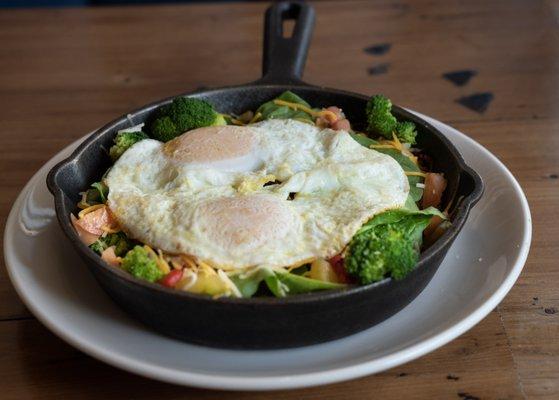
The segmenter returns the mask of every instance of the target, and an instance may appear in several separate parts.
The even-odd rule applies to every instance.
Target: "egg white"
[[[360,145],[345,131],[322,130],[312,125],[293,120],[268,120],[248,127],[212,127],[191,131],[166,144],[149,139],[137,143],[124,153],[111,169],[105,181],[109,188],[108,205],[124,231],[130,236],[151,246],[173,254],[188,254],[219,268],[232,269],[263,265],[277,267],[298,265],[319,257],[328,258],[340,252],[365,222],[382,211],[403,206],[410,189],[404,170],[390,157]]]

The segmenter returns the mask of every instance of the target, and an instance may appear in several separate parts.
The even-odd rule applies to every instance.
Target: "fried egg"
[[[119,158],[106,177],[105,182],[109,188],[108,206],[122,228],[130,237],[171,254],[188,254],[216,268],[235,269],[257,266],[284,267],[301,265],[317,258],[329,258],[341,252],[360,227],[373,216],[383,211],[403,206],[408,195],[409,185],[405,173],[395,160],[388,156],[362,146],[352,139],[348,132],[323,129],[295,120],[268,120],[249,126],[223,126],[202,128],[190,131],[166,143],[148,139],[136,143]]]

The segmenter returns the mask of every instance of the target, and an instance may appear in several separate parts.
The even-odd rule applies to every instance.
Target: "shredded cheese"
[[[233,124],[239,126],[244,126],[245,124],[241,121],[231,117],[230,119]]]
[[[418,164],[417,157],[413,155],[413,153],[401,143],[394,132],[392,132],[393,138],[392,140],[380,140],[378,145],[373,144],[368,147],[375,149],[393,149],[398,151],[408,158],[417,165]]]
[[[217,274],[221,280],[229,290],[231,294],[235,297],[242,297],[242,295],[240,291],[223,270],[219,269],[217,272]]]
[[[146,244],[144,247],[148,252],[151,258],[155,261],[157,266],[160,270],[162,273],[166,274],[170,272],[170,268],[168,264],[163,258],[161,250],[158,250],[159,254],[154,251],[151,247]]]
[[[426,176],[426,174],[422,172],[408,171],[404,171],[407,176],[417,176],[425,178]]]
[[[262,116],[263,115],[259,112],[257,112],[249,122],[248,124],[251,124],[257,122]]]
[[[158,259],[157,261],[159,269],[163,272],[167,274],[168,273],[172,270],[171,269],[167,261],[166,261],[162,252],[159,248],[158,251]]]
[[[296,110],[300,110],[305,112],[316,118],[320,117],[324,117],[326,119],[330,122],[334,122],[338,120],[338,116],[334,112],[327,110],[315,111],[310,108],[300,104],[289,102],[282,100],[277,99],[273,100],[274,104],[288,107]]]
[[[180,287],[182,290],[187,291],[192,287],[194,286],[198,279],[198,277],[197,273],[189,270],[184,269],[186,270],[183,270],[183,274],[185,274],[188,276],[183,276],[183,280],[182,278],[181,281],[182,285]],[[185,278],[189,279],[186,283],[182,281],[185,280]]]
[[[390,144],[381,144],[377,145],[370,145],[369,147],[373,149],[393,149],[398,150],[396,147]]]
[[[108,234],[120,232],[121,229],[117,226],[113,227],[107,226],[102,226],[101,228],[104,232],[104,234]]]
[[[90,206],[84,209],[78,213],[78,217],[81,219],[82,218],[86,215],[92,212],[105,207],[105,205],[103,204],[95,204],[97,205]]]

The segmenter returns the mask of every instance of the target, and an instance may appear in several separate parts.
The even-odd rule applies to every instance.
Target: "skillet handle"
[[[301,80],[314,25],[315,14],[313,8],[307,4],[298,2],[286,2],[277,2],[267,9],[265,16],[265,25],[263,59],[263,77],[256,83],[267,84],[304,84]],[[284,37],[284,24],[285,20],[295,20],[292,37]]]

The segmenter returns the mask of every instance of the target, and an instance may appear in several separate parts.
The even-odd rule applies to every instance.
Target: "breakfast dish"
[[[447,198],[445,211],[440,211],[447,183],[443,174],[433,171],[428,149],[416,148],[418,132],[413,122],[397,120],[392,113],[390,100],[381,95],[373,96],[365,108],[366,122],[356,130],[339,107],[314,108],[295,93],[287,91],[257,108],[238,115],[218,113],[207,101],[181,96],[155,111],[145,123],[119,130],[108,152],[114,164],[84,192],[71,219],[79,238],[110,265],[128,272],[137,278],[180,290],[217,297],[285,296],[373,283],[387,278],[402,279],[416,266],[422,249],[437,240],[451,224],[448,212],[452,202]]]
[[[307,84],[301,80],[314,22],[313,8],[302,2],[276,2],[266,11],[265,20],[262,78],[249,84],[202,90],[150,103],[107,123],[87,138],[72,154],[51,169],[46,179],[60,228],[105,292],[126,312],[155,331],[180,340],[214,347],[264,349],[299,347],[333,340],[362,331],[393,316],[420,294],[434,275],[463,227],[473,206],[481,199],[484,185],[478,173],[466,164],[457,148],[431,123],[385,99]],[[292,146],[293,167],[274,162],[274,154],[284,154],[289,138],[276,147],[272,139],[280,124],[312,129],[302,142]],[[373,211],[348,200],[356,199],[371,206],[369,190],[378,194]],[[281,33],[284,20],[294,19],[293,33],[288,39]],[[215,142],[239,135],[239,140],[224,147]],[[142,208],[130,205],[124,193],[141,200]],[[293,183],[294,192],[281,191],[285,185]],[[309,150],[306,139],[318,146]],[[264,161],[275,169],[269,173]],[[197,200],[181,204],[182,198]]]

